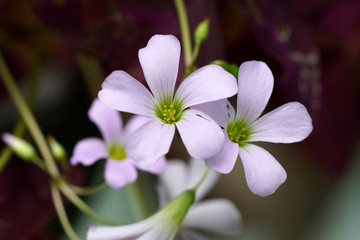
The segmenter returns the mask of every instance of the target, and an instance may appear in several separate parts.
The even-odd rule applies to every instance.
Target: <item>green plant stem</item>
[[[117,225],[121,225],[120,223],[114,222],[106,219],[100,216],[95,212],[82,200],[78,196],[66,183],[63,179],[62,180],[61,178],[56,181],[56,185],[67,198],[80,210],[90,217],[97,221],[106,225],[112,225],[116,226]]]
[[[58,216],[61,224],[64,230],[68,237],[72,240],[81,240],[81,238],[76,234],[71,225],[66,214],[63,203],[61,199],[60,193],[57,187],[52,183],[50,185],[53,202]]]
[[[136,220],[140,220],[145,218],[151,214],[151,212],[148,206],[144,192],[141,185],[140,178],[138,178],[138,180],[126,188],[127,190],[129,202],[130,203],[133,214]]]
[[[37,88],[39,76],[40,56],[37,56],[40,54],[37,54],[34,62],[31,68],[29,80],[30,81],[28,90],[27,99],[27,104],[28,102],[30,108],[33,108],[34,103],[36,98]],[[3,172],[2,171],[7,164],[10,159],[12,155],[12,150],[7,146],[1,151],[0,156],[0,172]],[[26,128],[23,119],[19,119],[16,124],[12,132],[14,136],[21,137],[25,132]]]
[[[80,187],[75,185],[69,184],[70,188],[78,195],[83,196],[90,195],[97,192],[102,189],[106,186],[106,183],[104,179],[102,179],[102,180],[95,184],[91,186],[84,187]]]
[[[199,187],[204,181],[206,177],[209,172],[209,168],[206,167],[205,171],[204,172],[202,177],[196,185],[192,190],[197,191],[197,190]]]
[[[179,21],[181,31],[182,41],[182,47],[184,55],[185,67],[186,69],[190,67],[192,63],[192,48],[190,30],[187,13],[186,10],[185,5],[183,0],[174,0],[175,5]]]
[[[197,58],[200,48],[200,45],[202,44],[196,43],[195,44],[194,49],[192,55],[191,64],[189,65],[193,65],[195,62]]]
[[[36,143],[42,156],[45,161],[46,168],[48,169],[50,175],[55,178],[59,176],[59,172],[53,159],[53,157],[47,145],[45,138],[40,129],[35,119],[26,103],[23,98],[11,75],[5,62],[0,52],[0,75],[5,86],[7,90],[15,104],[18,110]]]

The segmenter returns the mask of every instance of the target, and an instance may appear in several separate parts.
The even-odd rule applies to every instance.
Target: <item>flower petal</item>
[[[196,228],[202,230],[224,234],[235,234],[240,232],[241,228],[241,214],[233,203],[226,199],[213,199],[198,203],[190,208],[187,215],[184,220],[183,225],[185,227],[192,228]]]
[[[273,89],[274,79],[271,71],[267,65],[263,62],[257,61],[249,61],[242,63],[239,69],[238,86],[239,91],[237,97],[237,113],[240,118],[245,118],[247,121],[252,122],[258,118],[265,108],[271,95]]]
[[[183,182],[186,181],[187,171],[188,169],[186,164],[184,161],[176,159],[172,159],[168,161],[168,165],[166,171],[160,175],[159,174],[160,185],[165,187],[164,191],[168,194],[170,199],[172,199],[186,190],[188,186],[187,185],[187,184]]]
[[[116,189],[120,189],[124,186],[135,181],[137,178],[137,172],[131,161],[132,160],[124,160],[118,161],[110,159],[108,159],[105,165],[105,179],[108,184],[113,188]]]
[[[151,119],[130,135],[125,144],[125,148],[126,152],[130,158],[138,162],[144,161],[141,163],[143,167],[149,167],[156,163],[160,156],[165,155],[169,150],[175,131],[175,125],[164,124],[155,119]]]
[[[87,240],[115,240],[113,239],[121,240],[136,239],[151,228],[156,224],[159,218],[151,217],[136,223],[128,225],[112,227],[113,226],[90,226],[87,233]]]
[[[134,115],[136,116],[131,117],[124,127],[124,130],[122,136],[125,143],[126,141],[126,139],[141,126],[143,125],[151,119],[150,117],[147,117],[139,115]]]
[[[231,172],[236,162],[239,151],[239,145],[232,142],[227,138],[229,137],[225,137],[225,139],[223,147],[220,151],[219,153],[212,157],[207,159],[205,159],[205,164],[211,169],[220,173],[229,174],[227,173]]]
[[[167,162],[165,157],[163,156],[161,156],[155,163],[155,164],[149,167],[143,167],[141,163],[142,162],[138,162],[134,161],[134,163],[136,166],[138,168],[144,171],[155,174],[159,174],[164,172],[166,170],[167,166]]]
[[[284,169],[276,159],[268,152],[262,148],[251,144],[249,144],[244,148],[240,148],[239,154],[243,164],[247,183],[251,191],[255,194],[263,197],[270,195],[275,192],[278,187],[283,183],[284,183],[287,177],[286,171]]]
[[[116,110],[121,111],[148,116],[152,116],[151,103],[153,100],[151,93],[139,82],[124,71],[114,71],[105,79],[102,85],[102,89],[99,93],[98,96],[101,102],[105,105]]]
[[[169,35],[154,35],[148,42],[147,46],[139,50],[139,60],[141,65],[147,82],[151,90],[155,97],[163,94],[167,94],[172,97],[173,95],[175,84],[177,78],[180,56],[180,44],[178,40],[175,36]]]
[[[75,145],[72,157],[71,156],[70,161],[71,165],[75,165],[79,163],[80,163],[86,166],[92,165],[94,163],[99,159],[107,157],[106,149],[104,143],[100,139],[96,138],[87,138],[82,140],[81,140]]]
[[[184,144],[187,150],[192,157],[198,159],[204,159],[212,157],[220,151],[223,145],[224,141],[224,135],[221,129],[215,121],[205,114],[201,112],[194,109],[190,109],[183,112],[183,118],[178,122],[176,124],[177,127]]]
[[[110,108],[105,106],[96,98],[93,102],[88,112],[89,119],[98,127],[106,143],[118,140],[121,134],[122,126],[122,118],[118,112]]]
[[[279,143],[289,143],[301,141],[307,137],[311,132],[313,128],[312,124],[312,120],[310,116],[305,107],[301,104],[297,102],[291,102],[281,106],[274,110],[266,114],[257,120],[253,123],[254,133],[250,140],[253,141],[261,141]]]
[[[216,121],[219,125],[220,126],[225,127],[225,126],[229,119],[234,118],[235,116],[235,111],[233,107],[227,99],[222,99],[215,101],[201,104],[197,105],[194,105],[190,108],[195,109],[196,109],[203,112],[208,115]]]
[[[176,99],[183,102],[185,107],[187,107],[212,101],[223,99],[230,97],[236,94],[237,92],[236,80],[233,75],[224,70],[223,68],[217,65],[208,65],[199,69],[188,76],[180,85],[176,93],[175,98]]]

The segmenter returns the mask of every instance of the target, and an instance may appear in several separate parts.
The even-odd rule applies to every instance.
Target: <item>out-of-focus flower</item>
[[[196,230],[219,234],[226,236],[240,233],[241,227],[241,217],[240,213],[234,204],[230,201],[226,199],[213,199],[200,202],[200,201],[213,187],[218,180],[219,174],[214,171],[210,170],[204,181],[199,187],[196,192],[195,203],[191,206],[177,235],[176,239],[208,239],[205,235]],[[193,188],[200,180],[206,167],[203,161],[192,159],[191,158],[189,164],[179,160],[169,160],[167,170],[159,176],[160,181],[158,186],[159,194],[160,204],[163,205],[180,194],[187,189]]]
[[[179,196],[171,201],[158,212],[152,216],[142,221],[128,225],[116,227],[109,227],[101,226],[97,227],[93,226],[89,228],[87,235],[87,240],[127,240],[131,239],[146,240],[150,240],[154,239],[159,240],[169,240],[173,239],[181,225],[184,218],[195,197],[195,193],[194,190],[187,190]]]
[[[163,156],[159,156],[156,162],[156,164],[150,167],[145,167],[129,158],[124,148],[124,145],[127,140],[129,135],[149,120],[140,116],[133,117],[127,124],[125,128],[122,128],[122,120],[119,113],[105,106],[97,99],[95,99],[88,113],[89,118],[99,129],[102,135],[103,140],[94,137],[83,139],[77,143],[70,161],[73,166],[80,163],[86,166],[91,165],[101,158],[106,158],[107,160],[105,167],[105,180],[112,188],[119,189],[129,183],[134,182],[137,178],[137,173],[136,168],[156,174],[163,172],[166,167],[166,161]]]
[[[12,135],[8,133],[3,133],[2,135],[2,139],[11,149],[14,153],[22,159],[28,161],[32,161],[32,160],[37,157],[35,148],[29,143],[26,141],[22,139]]]
[[[180,44],[177,38],[171,35],[155,35],[149,41],[145,48],[139,50],[139,60],[151,92],[135,79],[123,71],[115,71],[106,78],[99,93],[99,100],[107,106],[117,110],[146,116],[149,120],[131,135],[125,144],[126,151],[131,158],[147,165],[152,165],[157,158],[168,153],[175,131],[175,125],[190,155],[198,159],[202,159],[212,157],[220,150],[224,140],[224,135],[217,123],[205,114],[195,109],[186,109],[194,105],[226,98],[236,94],[237,90],[235,78],[218,65],[210,65],[200,68],[185,79],[174,94],[175,83],[177,78],[180,55]]]
[[[200,105],[193,107],[206,113],[217,121],[220,126],[222,126],[228,137],[226,139],[222,149],[217,155],[211,158],[205,159],[206,165],[212,169],[222,173],[228,173],[232,170],[238,156],[238,153],[243,163],[247,184],[252,192],[260,196],[266,196],[272,194],[286,179],[287,175],[283,168],[272,155],[262,148],[250,143],[259,142],[290,143],[301,141],[307,137],[312,131],[312,121],[305,107],[301,104],[297,102],[291,102],[283,105],[259,118],[266,106],[272,92],[274,80],[271,71],[265,63],[256,61],[250,61],[242,64],[239,69],[237,105],[237,113],[227,100],[217,101]]]

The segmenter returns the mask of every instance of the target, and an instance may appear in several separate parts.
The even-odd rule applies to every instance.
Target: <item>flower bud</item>
[[[31,144],[24,140],[20,138],[14,136],[8,133],[3,133],[2,135],[2,139],[10,148],[16,155],[22,159],[27,161],[31,161],[35,159],[37,155],[35,149]]]
[[[208,35],[209,28],[209,24],[210,20],[211,19],[207,18],[206,19],[199,23],[194,32],[194,37],[195,43],[200,44],[205,41]]]
[[[62,162],[66,160],[67,158],[67,154],[65,148],[52,136],[48,136],[47,138],[50,148],[51,151],[54,157],[60,162]]]

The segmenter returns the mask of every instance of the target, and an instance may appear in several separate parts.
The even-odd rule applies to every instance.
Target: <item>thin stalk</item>
[[[192,190],[197,191],[197,190],[201,184],[202,184],[206,177],[209,172],[209,168],[206,167],[205,171],[204,172],[202,177],[196,185]]]
[[[69,185],[72,190],[78,195],[83,196],[90,195],[97,192],[102,189],[106,186],[106,183],[104,179],[102,179],[102,180],[95,184],[91,186],[83,187],[78,186],[70,184]]]
[[[182,41],[182,47],[184,55],[185,67],[185,68],[189,68],[191,66],[192,58],[192,48],[190,30],[187,13],[186,10],[185,5],[183,0],[174,0],[175,5],[179,21],[181,31]]]
[[[81,238],[76,234],[71,225],[66,214],[63,203],[61,199],[60,193],[58,189],[55,185],[51,183],[50,185],[53,202],[58,216],[61,224],[65,232],[69,238],[69,239],[74,240],[81,240]]]
[[[138,180],[126,188],[127,190],[129,202],[132,207],[131,208],[133,213],[136,220],[140,220],[145,218],[151,214],[150,210],[147,203],[146,198],[144,195],[144,192],[140,183],[139,178],[138,179]]]
[[[104,218],[100,216],[94,211],[80,198],[78,196],[62,179],[58,179],[56,183],[57,186],[66,197],[80,210],[90,217],[97,221],[106,225],[112,225],[116,226],[117,225],[122,225],[119,223],[117,223]]]
[[[45,161],[46,166],[51,176],[56,177],[60,174],[59,173],[54,161],[51,153],[48,147],[44,136],[41,131],[39,126],[26,103],[21,95],[21,94],[2,56],[0,52],[0,75],[3,82],[7,90],[15,104],[37,145]]]
[[[40,56],[37,56],[40,54],[36,54],[34,63],[33,64],[31,68],[29,79],[29,85],[27,97],[26,101],[31,109],[33,106],[35,102],[38,82],[39,76]],[[3,172],[2,171],[7,164],[10,159],[12,155],[12,150],[7,146],[5,147],[4,147],[0,154],[0,172]],[[20,137],[25,133],[26,127],[24,122],[23,119],[19,119],[15,125],[14,130],[13,128],[12,134],[15,136]]]
[[[191,65],[193,65],[195,62],[197,58],[200,48],[200,45],[202,44],[196,43],[195,44],[194,49],[192,55]]]

